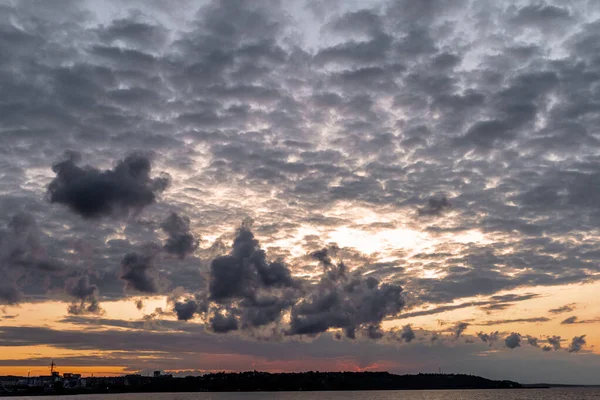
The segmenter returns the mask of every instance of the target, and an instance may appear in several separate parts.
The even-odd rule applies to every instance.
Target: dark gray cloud
[[[157,254],[157,250],[156,246],[150,246],[143,252],[132,252],[125,255],[121,262],[121,273],[120,278],[126,282],[126,289],[148,294],[159,293],[160,288],[158,273],[154,265]]]
[[[176,213],[171,213],[169,216],[161,225],[162,230],[169,235],[164,247],[166,252],[177,255],[181,259],[187,257],[185,256],[192,253],[199,247],[199,242],[190,231],[190,221],[188,217],[180,216]]]
[[[254,237],[248,226],[243,225],[238,231],[229,255],[215,258],[211,263],[209,288],[210,298],[218,302],[223,302],[233,299],[248,299],[252,301],[256,299],[257,292],[261,289],[269,289],[294,288],[299,284],[292,276],[287,266],[281,262],[267,262],[266,254],[259,246],[259,242]]]
[[[237,330],[239,326],[238,320],[233,314],[229,313],[224,314],[220,312],[216,312],[210,319],[210,328],[216,333],[225,333]]]
[[[406,303],[402,294],[403,289],[397,285],[381,283],[373,277],[364,277],[359,271],[349,272],[347,266],[342,262],[333,265],[325,252],[321,251],[312,256],[320,260],[323,267],[323,275],[319,281],[304,298],[292,307],[289,335],[304,334],[316,334],[324,332],[331,328],[341,328],[348,338],[354,338],[357,330],[371,326],[379,327],[384,318],[396,316]]]
[[[488,344],[491,347],[499,338],[499,333],[498,331],[494,331],[489,333],[479,332],[477,333],[477,337],[483,342]]]
[[[89,313],[92,314],[99,314],[103,312],[99,304],[98,297],[99,288],[95,285],[90,283],[88,274],[83,276],[70,278],[65,281],[65,290],[68,295],[74,298],[76,302],[68,307],[69,314],[80,315]]]
[[[18,288],[13,285],[5,283],[0,284],[0,299],[2,302],[2,304],[14,304],[18,303],[21,299],[22,295]]]
[[[521,346],[521,335],[518,333],[513,332],[505,338],[505,344],[507,348],[512,349],[516,348]]]
[[[565,319],[560,323],[564,325],[577,324],[581,324],[596,323],[600,322],[600,318],[596,318],[581,320],[576,316],[572,316],[570,317]]]
[[[196,313],[198,309],[198,303],[191,299],[189,299],[183,302],[176,302],[174,306],[174,310],[177,316],[177,319],[186,321],[192,319]]]
[[[413,329],[412,329],[411,325],[404,325],[400,333],[400,339],[406,342],[407,343],[409,343],[416,338],[416,336]]]
[[[574,311],[575,307],[575,304],[569,304],[554,309],[550,309],[549,312],[553,314],[560,314]]]
[[[66,152],[64,160],[54,164],[52,168],[56,175],[48,187],[48,197],[51,202],[65,205],[85,218],[94,218],[113,215],[126,215],[132,212],[138,212],[155,201],[157,195],[165,190],[169,184],[169,178],[166,174],[157,178],[151,178],[151,161],[148,155],[140,153],[133,153],[117,163],[112,170],[100,170],[90,166],[81,167],[77,165],[81,158],[78,153]]]
[[[556,335],[554,335],[547,338],[547,342],[548,342],[554,351],[559,350],[561,347],[561,337]]]
[[[41,286],[43,281],[64,272],[64,267],[59,261],[52,259],[43,243],[45,236],[41,231],[36,220],[33,215],[25,212],[18,212],[11,217],[7,224],[6,229],[0,230],[0,274],[4,277],[0,287],[0,304],[17,304],[23,299],[23,287],[32,282]],[[48,288],[46,284],[46,287],[41,287],[41,292],[45,293]]]
[[[464,322],[459,322],[451,330],[455,338],[458,339],[467,328],[468,328],[469,324],[470,323]]]
[[[586,341],[585,339],[586,335],[583,335],[579,336],[574,336],[567,350],[571,353],[574,352],[578,352],[586,345]]]

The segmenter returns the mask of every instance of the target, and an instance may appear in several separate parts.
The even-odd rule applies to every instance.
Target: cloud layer
[[[538,356],[577,353],[598,336],[570,329],[594,329],[598,316],[586,315],[585,303],[546,305],[547,315],[513,315],[523,302],[537,301],[558,286],[598,282],[599,272],[600,175],[599,148],[600,60],[597,56],[600,7],[591,1],[426,1],[390,0],[366,2],[308,1],[187,1],[174,8],[160,2],[62,1],[59,14],[50,3],[0,1],[0,86],[8,95],[0,99],[0,210],[0,304],[6,306],[25,301],[67,300],[71,318],[117,318],[102,314],[104,302],[135,298],[141,311],[149,303],[138,296],[164,296],[168,308],[150,313],[145,323],[177,319],[182,326],[204,323],[208,332],[283,342],[332,335],[347,341],[405,344],[477,342],[474,346],[515,349],[509,354],[536,350]],[[422,329],[411,320],[462,312],[486,312],[474,320],[456,318],[437,331]]]

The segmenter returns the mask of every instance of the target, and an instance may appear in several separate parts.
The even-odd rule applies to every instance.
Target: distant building
[[[71,389],[85,387],[85,380],[81,380],[81,374],[68,373],[64,373],[63,376],[63,387],[69,389]]]
[[[156,378],[160,378],[161,376],[161,371],[154,371],[153,375],[155,379]]]

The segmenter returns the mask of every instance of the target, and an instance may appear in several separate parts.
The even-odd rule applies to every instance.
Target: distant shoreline
[[[386,372],[331,372],[269,373],[253,371],[240,373],[213,373],[200,376],[178,377],[157,374],[153,377],[137,375],[128,375],[120,377],[112,377],[80,378],[78,382],[55,376],[53,380],[39,386],[23,385],[23,379],[17,381],[12,385],[4,383],[0,391],[0,396],[75,395],[80,394],[154,393],[243,392],[356,391],[409,390],[521,389],[527,386],[516,382],[506,380],[498,381],[470,375],[454,374],[431,374],[397,375]]]

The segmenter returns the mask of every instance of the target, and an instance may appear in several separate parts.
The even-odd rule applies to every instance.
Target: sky
[[[554,1],[430,0],[340,1],[331,0],[247,1],[0,0],[0,374],[47,374],[52,359],[60,372],[113,375],[161,370],[181,376],[217,371],[365,371],[465,373],[524,382],[597,383],[600,366],[600,161],[600,3],[593,0]]]

